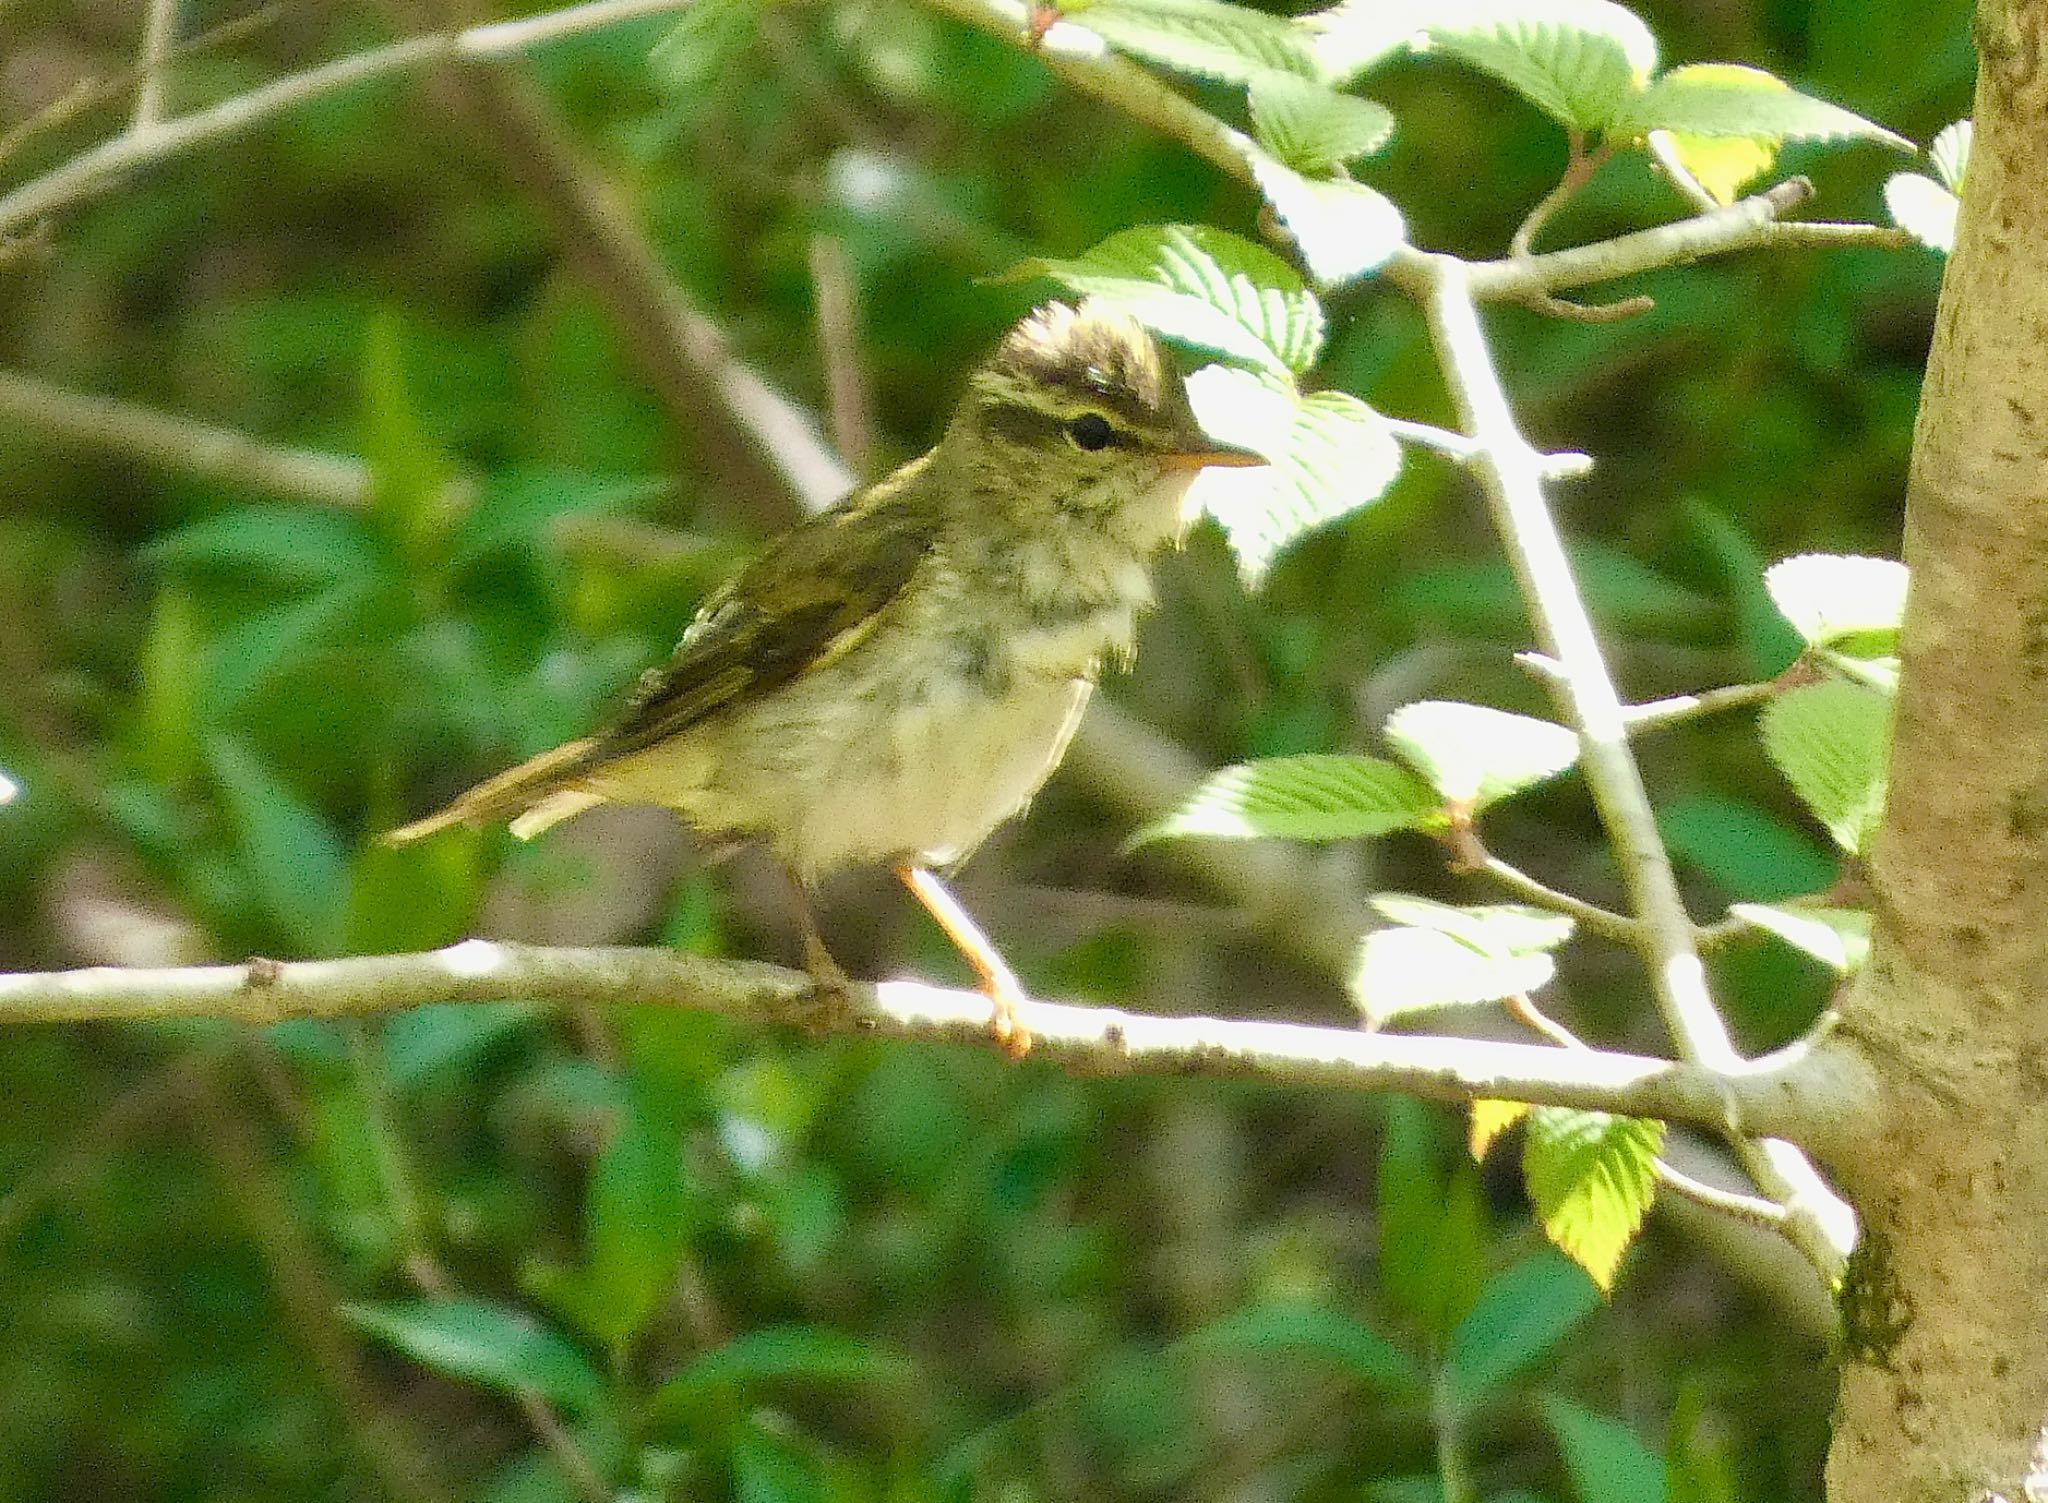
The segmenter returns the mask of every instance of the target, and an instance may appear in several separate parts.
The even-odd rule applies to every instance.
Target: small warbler
[[[1024,319],[972,375],[964,398],[935,448],[780,536],[705,602],[666,664],[649,670],[611,724],[492,778],[386,839],[402,845],[452,825],[506,820],[522,840],[603,801],[665,805],[710,838],[764,841],[795,878],[808,967],[821,984],[843,995],[846,979],[822,943],[807,897],[808,884],[836,867],[888,863],[971,961],[994,1005],[990,1032],[1014,1056],[1031,1043],[1014,1009],[1022,993],[1007,965],[928,870],[960,862],[995,827],[1022,810],[1060,761],[1103,665],[1131,656],[1138,614],[1152,601],[1148,562],[1183,531],[1188,487],[1203,466],[1265,464],[1261,455],[1215,443],[1200,430],[1179,375],[1141,324],[1093,305],[1051,304]]]

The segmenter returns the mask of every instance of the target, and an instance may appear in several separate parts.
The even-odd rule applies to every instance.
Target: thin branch
[[[1649,154],[1660,172],[1697,212],[1711,212],[1722,206],[1718,199],[1702,185],[1680,158],[1675,139],[1669,131],[1655,130],[1648,133],[1647,140]]]
[[[1505,890],[1532,905],[1569,916],[1585,929],[1634,948],[1640,942],[1640,926],[1636,920],[1603,908],[1551,887],[1507,862],[1482,849],[1460,859],[1459,868],[1485,875]]]
[[[371,489],[367,470],[355,459],[263,441],[241,432],[158,411],[139,404],[75,392],[25,373],[0,370],[0,420],[179,474],[324,505],[354,507],[365,505]]]
[[[1783,679],[1725,686],[1692,694],[1677,695],[1624,707],[1623,715],[1631,734],[1660,731],[1713,714],[1752,707],[1769,701],[1784,689]],[[1554,686],[1563,683],[1564,672],[1556,660],[1540,652],[1522,652],[1515,655],[1516,664]]]
[[[1568,134],[1568,158],[1565,170],[1556,185],[1535,204],[1511,237],[1508,254],[1514,259],[1526,259],[1531,255],[1534,238],[1554,214],[1564,207],[1595,174],[1609,155],[1610,147],[1603,145],[1590,154],[1586,152],[1582,133],[1572,129]]]
[[[150,0],[138,68],[138,79],[130,131],[146,131],[158,123],[162,115],[167,70],[174,46],[179,16],[179,0]]]
[[[828,405],[835,448],[856,474],[872,473],[874,424],[860,348],[860,317],[853,274],[843,242],[837,236],[821,233],[811,237],[809,261],[815,300],[815,320],[827,379]]]
[[[375,80],[412,72],[440,60],[506,58],[554,41],[640,17],[681,9],[688,0],[590,0],[584,4],[530,18],[417,37],[349,56],[279,79],[204,108],[114,137],[0,197],[0,238],[43,216],[111,189],[137,168],[171,159],[188,151],[236,137],[304,105]]]
[[[989,1000],[982,993],[903,982],[852,985],[845,1005],[821,1005],[813,980],[801,973],[759,963],[717,960],[658,949],[528,947],[473,940],[434,952],[335,960],[148,969],[111,967],[0,976],[0,1024],[209,1017],[266,1025],[286,1019],[366,1016],[439,1002],[489,1002],[548,997],[565,1003],[664,1005],[719,1013],[758,1023],[850,1030],[864,1036],[988,1047]],[[1735,1062],[1729,1071],[1629,1055],[1470,1040],[1371,1034],[1352,1029],[1261,1021],[1159,1016],[1029,1000],[1019,1010],[1038,1043],[1033,1055],[1082,1074],[1205,1075],[1358,1090],[1397,1090],[1452,1103],[1493,1096],[1726,1127],[1731,1112],[1747,1123],[1786,1132],[1862,1110],[1862,1078],[1845,1069],[1849,1057],[1797,1045],[1759,1062]]]
[[[1542,458],[1519,430],[1481,325],[1471,280],[1482,270],[1446,255],[1407,257],[1392,274],[1425,308],[1441,364],[1467,431],[1486,451],[1472,464],[1488,499],[1543,650],[1562,670],[1558,694],[1581,739],[1581,766],[1628,889],[1653,993],[1682,1059],[1721,1073],[1740,1068],[1740,1058],[1707,986],[1705,970],[1639,768],[1629,747],[1625,715],[1545,496]],[[1794,1210],[1787,1232],[1828,1279],[1837,1276],[1852,1240],[1853,1217],[1797,1149],[1749,1141],[1755,1124],[1730,1122],[1746,1169],[1765,1192]],[[1779,202],[1766,194],[1753,213],[1775,213]]]

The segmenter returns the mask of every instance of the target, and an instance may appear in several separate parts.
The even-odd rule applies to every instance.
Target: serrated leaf
[[[1139,226],[1110,236],[1079,257],[1030,261],[1017,271],[1046,275],[1081,293],[1116,304],[1162,335],[1284,372],[1303,373],[1313,366],[1322,348],[1325,322],[1319,301],[1289,264],[1266,248],[1224,231],[1197,225]]]
[[[1868,958],[1872,921],[1869,912],[1820,904],[1791,903],[1779,904],[1738,903],[1730,906],[1730,915],[1773,935],[1821,962],[1844,977],[1859,971]]]
[[[1440,930],[1392,926],[1366,935],[1348,981],[1351,996],[1365,1018],[1375,1026],[1407,1013],[1444,1007],[1485,1004],[1537,990],[1551,979],[1556,968],[1548,954],[1487,954]]]
[[[1492,1146],[1501,1136],[1526,1117],[1532,1109],[1529,1103],[1490,1099],[1473,1100],[1469,1107],[1468,1148],[1475,1161],[1483,1161]]]
[[[1531,1111],[1524,1139],[1523,1167],[1526,1186],[1548,1238],[1581,1266],[1604,1293],[1610,1291],[1621,1257],[1640,1228],[1655,1193],[1655,1161],[1664,1141],[1665,1127],[1662,1122],[1544,1106]]]
[[[1402,451],[1383,418],[1367,405],[1343,392],[1325,391],[1300,395],[1244,371],[1209,365],[1188,378],[1188,395],[1203,428],[1219,440],[1254,449],[1272,461],[1264,468],[1208,469],[1196,479],[1189,501],[1221,524],[1248,588],[1258,589],[1275,557],[1299,537],[1377,499],[1400,471]]]
[[[584,1412],[602,1403],[605,1383],[568,1340],[522,1311],[482,1301],[417,1301],[403,1303],[342,1305],[342,1314],[354,1325],[433,1370],[501,1392],[529,1390],[550,1401]]]
[[[1834,680],[1792,688],[1767,705],[1759,720],[1764,749],[1803,801],[1847,853],[1863,852],[1881,816],[1886,789],[1886,774],[1892,705],[1888,696],[1860,684]]]
[[[664,38],[651,51],[648,62],[656,79],[675,94],[698,95],[715,83],[753,38],[766,7],[763,0],[694,0]]]
[[[1425,1382],[1412,1361],[1395,1345],[1348,1313],[1305,1301],[1279,1301],[1255,1305],[1227,1314],[1187,1338],[1182,1349],[1194,1354],[1230,1353],[1307,1355],[1327,1361],[1355,1379],[1380,1388],[1419,1391]]]
[[[1383,0],[1341,0],[1335,6],[1297,18],[1295,24],[1302,30],[1320,79],[1337,87],[1348,83],[1422,33],[1415,16],[1404,7],[1386,5]]]
[[[1544,1414],[1556,1438],[1580,1503],[1666,1503],[1666,1470],[1664,1461],[1644,1444],[1630,1428],[1552,1394],[1543,1397]]]
[[[1879,141],[1905,151],[1914,149],[1903,137],[1840,106],[1799,93],[1763,70],[1722,64],[1674,68],[1629,100],[1608,128],[1612,134],[1640,134],[1660,128],[1700,136],[1812,140],[1855,139]]]
[[[1389,717],[1385,727],[1386,739],[1403,758],[1424,775],[1446,801],[1481,810],[1499,800],[1563,772],[1578,760],[1579,738],[1567,728],[1554,723],[1478,705],[1441,701],[1424,701],[1402,707]]]
[[[1264,151],[1251,151],[1249,159],[1254,181],[1318,286],[1337,287],[1379,268],[1405,239],[1405,223],[1398,208],[1384,196],[1364,184],[1342,179],[1306,177]]]
[[[1257,139],[1286,165],[1305,173],[1320,173],[1381,149],[1391,137],[1395,122],[1391,112],[1376,102],[1339,92],[1312,80],[1276,73],[1253,80],[1248,95],[1249,110]]]
[[[1439,930],[1486,954],[1519,954],[1553,950],[1571,937],[1576,923],[1567,915],[1518,904],[1451,905],[1405,893],[1384,892],[1371,895],[1370,905],[1392,923]]]
[[[1964,186],[1973,139],[1973,121],[1967,118],[1954,122],[1937,134],[1928,149],[1929,158],[1941,182],[1954,193],[1960,194]]]
[[[1098,0],[1069,11],[1064,19],[1098,35],[1116,50],[1175,70],[1223,82],[1246,83],[1271,70],[1311,77],[1316,68],[1305,39],[1286,19],[1222,0]]]
[[[1652,133],[1668,140],[1681,167],[1720,205],[1732,204],[1746,187],[1774,167],[1779,150],[1776,137],[1707,137],[1684,132]]]
[[[1581,1268],[1554,1252],[1545,1251],[1521,1260],[1488,1282],[1475,1306],[1454,1331],[1447,1349],[1446,1375],[1451,1396],[1464,1408],[1496,1390],[1530,1366],[1602,1302],[1599,1291]]]
[[[1430,23],[1429,35],[1439,49],[1495,76],[1566,127],[1583,131],[1605,131],[1620,117],[1628,100],[1642,87],[1657,64],[1657,45],[1646,25],[1630,11],[1607,0],[1466,0],[1450,5],[1450,18]]]
[[[1897,173],[1887,179],[1883,191],[1886,208],[1894,223],[1928,248],[1947,254],[1953,251],[1960,204],[1957,194],[1928,176],[1918,173]]]
[[[1395,763],[1371,757],[1331,754],[1307,754],[1242,763],[1211,775],[1179,809],[1133,838],[1133,845],[1154,839],[1193,836],[1330,840],[1377,836],[1403,829],[1426,829],[1442,823],[1441,803],[1422,781]]]

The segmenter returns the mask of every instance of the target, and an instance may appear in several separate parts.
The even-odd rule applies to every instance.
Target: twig
[[[109,967],[0,976],[0,1024],[212,1017],[266,1025],[285,1019],[367,1016],[433,1003],[510,1001],[541,996],[564,1002],[661,1005],[715,1012],[763,1024],[845,1028],[866,1036],[988,1047],[988,1000],[982,993],[901,982],[852,986],[846,1009],[820,1009],[811,977],[784,968],[653,949],[528,947],[474,940],[433,952],[336,960],[149,969]],[[1160,1016],[1032,1000],[1019,1008],[1038,1044],[1034,1055],[1083,1074],[1213,1075],[1357,1090],[1397,1089],[1441,1101],[1502,1097],[1720,1126],[1733,1105],[1747,1123],[1791,1133],[1809,1124],[1853,1119],[1867,1104],[1849,1055],[1801,1046],[1726,1071],[1623,1054],[1414,1036],[1369,1035],[1353,1029],[1262,1021]]]
[[[1636,920],[1603,908],[1551,887],[1507,862],[1482,849],[1460,859],[1460,868],[1483,874],[1500,886],[1529,904],[1569,916],[1585,929],[1633,947],[1640,942],[1640,926]]]
[[[1631,734],[1660,731],[1709,715],[1769,702],[1784,686],[1782,679],[1727,686],[1626,706],[1622,714]],[[1554,686],[1563,683],[1563,670],[1556,660],[1541,652],[1516,653],[1516,664]]]
[[[682,8],[689,0],[592,0],[530,18],[417,37],[349,56],[279,79],[207,107],[112,138],[0,197],[0,238],[43,216],[108,190],[136,168],[241,135],[302,105],[380,79],[413,71],[443,59],[489,60],[510,57],[538,46],[613,24]]]
[[[809,257],[816,307],[816,322],[827,380],[828,406],[835,446],[840,456],[857,475],[871,472],[873,453],[873,423],[859,343],[859,319],[854,280],[843,243],[836,237],[822,232],[811,239]]]
[[[111,452],[162,469],[233,486],[331,506],[353,507],[365,505],[371,488],[367,470],[354,459],[259,440],[241,432],[158,411],[138,404],[74,392],[26,373],[0,370],[0,418],[73,443]]]
[[[162,117],[167,68],[172,54],[179,17],[179,0],[150,0],[141,49],[136,92],[130,131],[147,131]]]
[[[1720,201],[1701,184],[1680,158],[1675,140],[1669,131],[1657,130],[1648,133],[1647,142],[1650,156],[1663,175],[1697,212],[1710,212],[1721,207]]]
[[[1568,160],[1557,184],[1534,205],[1511,237],[1508,254],[1514,259],[1527,259],[1531,254],[1534,238],[1553,215],[1567,203],[1595,175],[1610,153],[1611,147],[1604,144],[1589,154],[1585,149],[1582,132],[1571,130],[1568,134]]]
[[[1654,996],[1681,1058],[1718,1072],[1740,1069],[1740,1057],[1709,991],[1693,930],[1638,767],[1628,745],[1626,718],[1544,494],[1542,458],[1520,432],[1481,327],[1471,281],[1481,270],[1449,256],[1417,255],[1403,259],[1392,275],[1425,309],[1441,363],[1467,432],[1486,450],[1472,465],[1484,489],[1544,652],[1562,668],[1557,694],[1581,741],[1581,766],[1628,888]],[[1853,1239],[1853,1216],[1796,1148],[1751,1142],[1752,1127],[1734,1111],[1725,1123],[1749,1174],[1765,1192],[1794,1210],[1787,1231],[1827,1280],[1837,1276]],[[1765,194],[1753,214],[1777,213],[1777,200]]]

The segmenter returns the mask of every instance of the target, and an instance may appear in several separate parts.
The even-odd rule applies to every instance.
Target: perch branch
[[[822,1006],[811,978],[779,967],[651,949],[531,947],[472,940],[435,952],[332,960],[144,969],[101,967],[67,972],[0,974],[0,1024],[219,1017],[262,1026],[287,1019],[368,1016],[434,1003],[508,1001],[544,997],[563,1002],[660,1005],[719,1013],[755,1023],[834,1029],[879,1038],[987,1047],[988,1000],[981,993],[906,982],[852,985],[845,1009]],[[1038,1043],[1033,1056],[1082,1074],[1205,1075],[1358,1090],[1393,1089],[1455,1103],[1490,1096],[1724,1126],[1731,1109],[1749,1124],[1784,1133],[1861,1108],[1861,1083],[1832,1052],[1799,1046],[1724,1070],[1623,1054],[1471,1040],[1365,1033],[1355,1029],[1262,1021],[1145,1015],[1114,1009],[1030,1001],[1020,1010]]]

